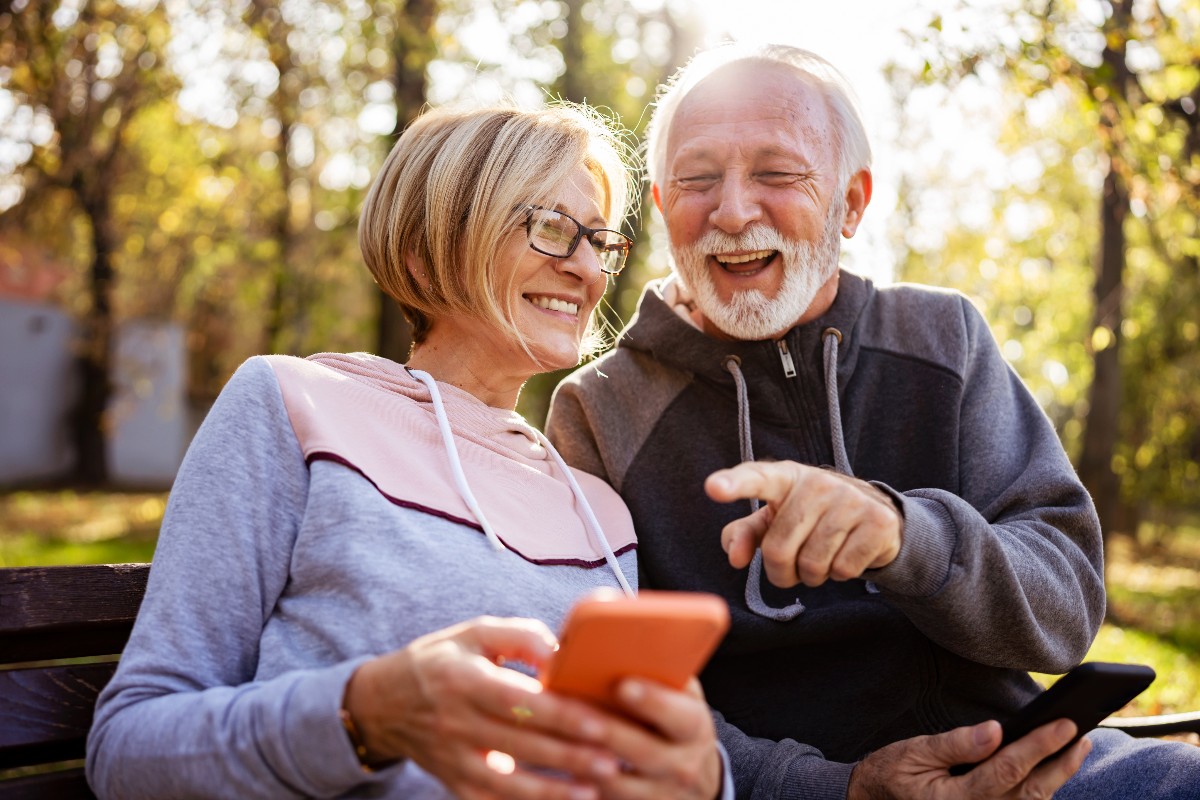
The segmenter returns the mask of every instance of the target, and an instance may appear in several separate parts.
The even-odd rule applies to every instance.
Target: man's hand
[[[899,553],[903,532],[903,519],[891,498],[871,484],[827,470],[784,461],[780,462],[747,462],[730,469],[717,471],[707,478],[704,489],[711,498],[722,503],[755,497],[767,503],[756,513],[726,525],[722,532],[722,544],[732,566],[739,569],[749,564],[757,547],[761,547],[766,575],[772,584],[786,589],[800,582],[815,587],[829,580],[847,580],[860,577],[866,569],[883,567],[892,562]]]
[[[1092,745],[1085,737],[1062,755],[1040,766],[1040,762],[1063,747],[1075,735],[1075,724],[1067,720],[1059,720],[1039,728],[996,753],[1001,740],[1001,730],[998,723],[991,721],[933,736],[921,736],[894,743],[868,756],[856,766],[851,775],[846,800],[950,800],[954,798],[1006,798],[1027,800],[1048,799],[1078,770]],[[971,772],[957,777],[949,775],[949,767],[962,763],[980,763]]]

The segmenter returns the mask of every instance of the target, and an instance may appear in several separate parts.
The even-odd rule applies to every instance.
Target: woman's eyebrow
[[[561,203],[557,203],[550,209],[559,212],[581,221],[586,227],[599,228],[603,228],[607,227],[608,223],[605,217],[598,213],[593,215],[590,219],[569,209]]]

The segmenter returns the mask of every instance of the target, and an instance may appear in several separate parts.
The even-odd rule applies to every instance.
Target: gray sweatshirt
[[[362,354],[300,358],[251,358],[231,379],[192,443],[173,488],[141,611],[115,677],[101,695],[88,745],[87,778],[101,798],[226,797],[445,797],[445,788],[409,761],[370,776],[361,770],[338,716],[347,679],[364,659],[399,648],[419,636],[482,614],[540,618],[555,631],[574,600],[591,589],[618,585],[601,548],[581,523],[570,488],[531,428],[516,413],[487,407],[467,394],[442,385],[442,395],[467,479],[504,547],[495,549],[457,493],[426,389],[397,364]],[[625,573],[632,579],[636,568],[633,532],[623,504],[600,480],[577,476]]]
[[[569,463],[609,481],[627,502],[638,530],[641,583],[648,588],[717,591],[731,603],[732,631],[701,677],[710,704],[726,718],[719,733],[732,759],[739,797],[843,798],[852,762],[887,743],[1007,714],[1039,691],[1025,671],[1063,672],[1082,660],[1103,618],[1105,600],[1100,530],[1092,502],[1076,477],[1047,418],[1005,361],[981,316],[963,296],[911,284],[883,288],[843,271],[835,302],[822,318],[794,328],[778,341],[724,342],[708,337],[687,320],[688,311],[672,301],[672,284],[650,284],[616,350],[567,378],[553,400],[546,431]],[[904,541],[896,561],[857,580],[779,590],[756,570],[733,570],[719,544],[722,526],[751,512],[748,503],[718,504],[707,498],[701,485],[710,472],[737,464],[752,453],[755,458],[833,467],[876,484],[894,497],[905,519]]]

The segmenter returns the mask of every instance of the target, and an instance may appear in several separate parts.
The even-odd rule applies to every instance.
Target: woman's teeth
[[[530,302],[541,308],[549,310],[567,313],[577,317],[578,314],[578,304],[549,297],[529,297]]]

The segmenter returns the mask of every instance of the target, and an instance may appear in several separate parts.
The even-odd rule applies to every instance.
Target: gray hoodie
[[[449,798],[447,789],[411,761],[365,775],[338,717],[347,680],[366,658],[401,648],[414,638],[482,614],[539,618],[555,630],[574,600],[596,588],[617,586],[615,566],[581,520],[572,488],[535,431],[511,410],[491,408],[464,392],[443,384],[444,409],[466,480],[495,530],[493,540],[454,488],[453,468],[427,388],[398,364],[365,354],[324,355],[305,360],[280,356],[250,359],[230,380],[192,443],[173,487],[141,610],[115,676],[101,694],[88,744],[87,777],[97,796],[135,799],[181,797],[263,798],[308,797]],[[624,572],[635,572],[636,554],[628,514],[611,489],[589,475],[577,478]]]
[[[669,282],[650,284],[616,350],[567,378],[555,395],[546,431],[569,463],[609,481],[629,505],[639,537],[641,584],[650,588],[716,591],[730,602],[734,627],[702,677],[708,701],[724,719],[719,732],[731,757],[739,796],[843,798],[852,762],[886,743],[1002,715],[1039,691],[1025,671],[1064,672],[1083,658],[1100,624],[1105,604],[1100,530],[1092,502],[1077,478],[1047,418],[1001,355],[982,317],[957,293],[907,285],[882,288],[843,270],[835,303],[821,319],[796,327],[778,341],[723,342],[704,335],[663,297],[674,289]],[[705,497],[701,482],[714,470],[735,465],[748,457],[831,466],[874,483],[895,497],[905,519],[904,543],[895,562],[858,580],[784,590],[771,586],[758,571],[731,569],[718,541],[723,525],[750,512],[749,503],[718,504]]]

